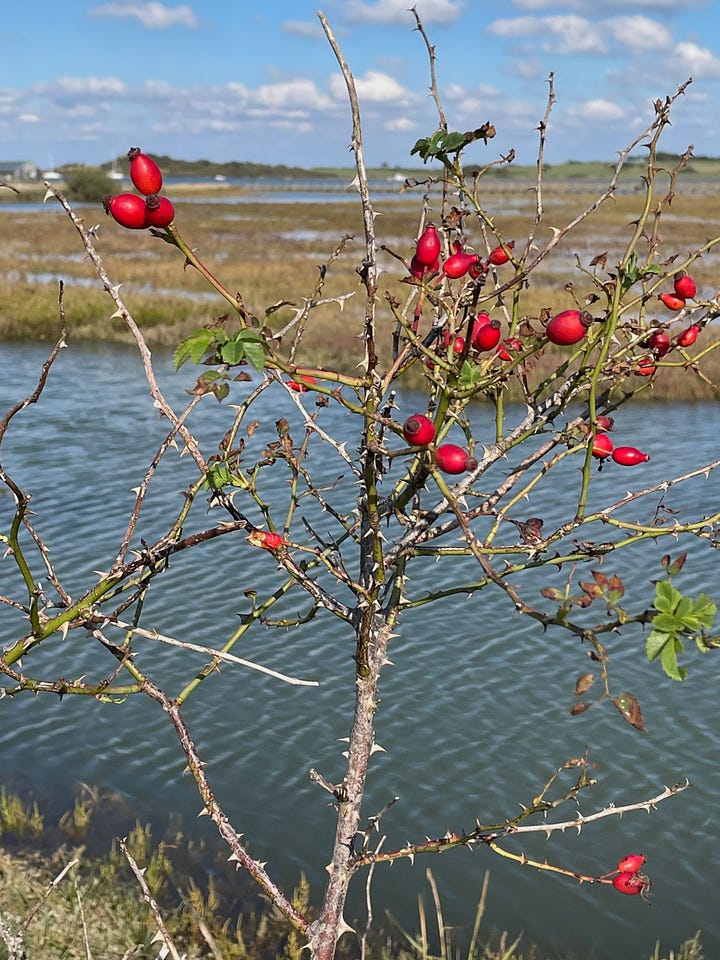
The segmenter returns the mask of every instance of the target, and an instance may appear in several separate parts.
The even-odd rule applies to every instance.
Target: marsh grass
[[[351,237],[328,272],[322,294],[326,299],[354,293],[341,309],[333,302],[313,310],[298,361],[313,366],[334,365],[353,373],[363,315],[363,294],[357,272],[364,250],[359,204],[347,201],[276,204],[220,202],[230,187],[219,183],[214,202],[182,202],[182,190],[176,202],[178,228],[231,292],[241,291],[248,307],[263,320],[265,308],[283,299],[291,302],[268,315],[268,326],[279,330],[314,292],[319,270],[344,237]],[[112,308],[87,263],[83,262],[76,234],[51,200],[35,212],[13,213],[0,207],[0,229],[4,241],[0,254],[0,340],[52,341],[58,330],[58,278],[65,282],[65,307],[71,341],[131,342],[121,322],[111,319]],[[101,224],[97,244],[111,278],[123,283],[123,295],[152,347],[173,347],[186,335],[224,312],[223,302],[212,296],[199,273],[184,267],[176,249],[144,232],[125,231],[93,206],[80,208],[87,224]],[[525,316],[537,317],[543,307],[555,312],[574,305],[573,293],[565,286],[571,281],[580,299],[592,288],[589,278],[577,270],[576,259],[587,269],[593,257],[607,252],[609,264],[622,255],[630,224],[638,215],[641,199],[629,188],[594,212],[534,273],[522,301]],[[418,199],[381,196],[376,200],[378,243],[388,248],[380,253],[380,294],[405,303],[409,290],[393,253],[409,259],[417,229]],[[692,190],[678,193],[666,218],[660,258],[682,257],[720,227],[707,219],[708,189],[691,182]],[[532,183],[489,181],[486,205],[502,226],[504,238],[522,240],[534,216]],[[594,198],[586,182],[548,182],[545,189],[545,220],[537,240],[544,242],[553,226],[564,224]],[[714,396],[714,392],[680,365],[669,362],[645,397],[697,400]],[[692,271],[701,293],[712,297],[717,289],[718,256],[711,254],[695,263]],[[383,299],[377,318],[381,354],[389,356],[394,323]],[[542,377],[557,365],[560,354],[550,349],[534,360],[536,376]],[[707,375],[716,383],[720,378],[720,350],[708,356]],[[483,305],[502,317],[502,305],[491,300]],[[420,371],[407,381],[410,387],[421,384]],[[669,320],[667,312],[658,304],[658,320]],[[717,336],[710,328],[703,337],[703,345]],[[520,396],[511,382],[511,397]]]

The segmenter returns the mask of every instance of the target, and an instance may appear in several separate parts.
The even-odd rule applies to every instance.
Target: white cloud
[[[369,70],[361,77],[355,77],[355,85],[360,103],[384,103],[391,102],[397,105],[404,105],[413,98],[394,78],[387,74],[377,71]],[[340,74],[334,74],[329,81],[329,85],[332,95],[338,99],[347,97],[345,81]]]
[[[455,83],[451,83],[444,88],[443,95],[446,100],[453,102],[463,102],[470,98],[477,100],[496,98],[500,95],[500,91],[496,87],[486,84],[481,84],[469,90],[462,85]]]
[[[163,29],[180,25],[193,29],[198,28],[198,21],[192,9],[186,5],[171,7],[159,2],[146,2],[144,3],[109,3],[91,10],[89,15],[122,18],[135,18],[144,26],[151,29]]]
[[[513,4],[517,9],[532,11],[561,8],[570,9],[590,15],[596,14],[598,8],[596,0],[513,0]],[[605,0],[605,9],[616,7],[626,11],[631,7],[656,10],[661,9],[675,10],[677,6],[677,0]]]
[[[408,117],[399,117],[397,118],[386,121],[383,125],[386,130],[393,132],[405,132],[417,127],[417,123]]]
[[[127,95],[127,88],[125,83],[117,78],[111,77],[105,78],[91,76],[87,77],[61,77],[49,84],[38,85],[33,88],[34,92],[47,94],[51,99],[73,97],[108,97],[121,97]]]
[[[317,88],[316,84],[310,79],[299,78],[291,81],[263,85],[254,90],[249,100],[254,108],[260,107],[274,111],[283,111],[292,110],[297,111],[297,115],[306,115],[311,112],[325,110],[333,105],[331,100]]]
[[[720,61],[709,49],[701,47],[693,42],[686,41],[676,44],[673,50],[675,65],[681,64],[688,74],[694,77],[715,77],[720,76]]]
[[[26,123],[40,123],[40,118],[38,115],[29,113],[23,113],[18,116],[18,121]]]
[[[311,39],[322,39],[324,35],[322,28],[318,21],[312,21],[290,20],[284,22],[282,25],[283,32]]]
[[[488,31],[498,36],[509,38],[528,37],[539,38],[541,47],[546,51],[559,54],[594,53],[605,53],[605,48],[597,26],[585,18],[573,14],[542,17],[533,17],[529,16],[510,19],[500,19],[493,22],[487,27]]]
[[[344,4],[343,13],[346,20],[353,23],[389,24],[396,23],[405,25],[412,22],[410,8],[413,4],[406,0],[378,0],[374,3],[362,2],[362,0],[350,0]],[[415,7],[424,24],[433,22],[438,23],[451,23],[458,19],[465,5],[457,0],[416,0]]]
[[[601,98],[588,100],[581,104],[577,111],[577,113],[587,120],[610,121],[619,120],[625,117],[625,112],[615,103],[609,100]]]
[[[607,29],[616,40],[626,46],[639,51],[669,49],[673,43],[672,34],[666,27],[655,20],[639,15],[612,17],[603,22],[603,29]]]

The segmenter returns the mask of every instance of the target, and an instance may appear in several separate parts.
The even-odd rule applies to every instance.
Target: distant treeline
[[[263,164],[244,161],[235,161],[219,163],[203,159],[192,161],[176,159],[166,155],[152,155],[163,171],[164,176],[172,178],[211,178],[219,175],[230,178],[253,177],[320,177],[324,175],[320,172],[282,164],[278,165]],[[117,169],[127,172],[128,164],[127,157],[121,156],[114,162]],[[110,169],[113,163],[103,164],[103,168]]]

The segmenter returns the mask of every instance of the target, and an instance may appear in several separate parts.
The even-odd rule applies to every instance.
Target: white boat
[[[44,180],[57,182],[63,180],[63,175],[59,172],[52,169],[51,170],[43,171],[42,176]]]
[[[225,175],[217,173],[213,178],[215,182],[224,182],[228,179]]]
[[[122,181],[125,177],[123,173],[117,169],[117,163],[114,159],[112,162],[111,169],[106,172],[108,179],[115,181]]]

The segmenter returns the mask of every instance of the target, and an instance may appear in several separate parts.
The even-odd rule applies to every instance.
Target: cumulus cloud
[[[675,45],[673,52],[676,64],[681,64],[688,74],[694,77],[720,77],[720,61],[709,49],[701,47],[694,42],[686,41]]]
[[[601,37],[601,31],[587,19],[573,14],[542,17],[527,16],[510,19],[500,19],[493,22],[487,28],[489,32],[501,37],[512,38],[534,37],[539,38],[541,47],[546,51],[561,54],[594,53],[605,53],[605,46]]]
[[[89,15],[119,18],[133,18],[137,20],[144,26],[151,29],[164,29],[176,26],[184,26],[195,30],[198,26],[197,18],[191,8],[186,5],[171,7],[159,2],[146,2],[144,3],[109,3],[91,10]]]
[[[368,70],[362,77],[355,77],[355,84],[360,102],[373,103],[384,103],[391,102],[402,105],[410,100],[411,96],[394,78],[387,74],[379,71]],[[341,75],[337,74],[330,77],[329,84],[332,95],[337,98],[347,98],[345,82]]]
[[[373,3],[360,0],[350,0],[344,4],[343,13],[346,20],[353,23],[389,24],[395,23],[407,25],[411,17],[408,0],[377,0]],[[451,23],[458,19],[465,5],[459,0],[416,0],[414,5],[424,23]]]
[[[549,9],[565,8],[589,15],[597,14],[597,5],[596,0],[514,0],[514,6],[519,9],[530,11],[539,11]],[[626,11],[630,8],[658,10],[662,9],[673,10],[677,8],[677,0],[605,0],[605,9],[615,7]]]
[[[665,26],[654,20],[641,15],[611,17],[603,23],[602,28],[608,30],[615,40],[633,49],[640,50],[659,50],[671,48],[673,42],[673,38],[671,33]]]
[[[65,98],[72,97],[121,97],[126,95],[127,87],[125,83],[117,78],[88,76],[90,77],[61,77],[55,80],[50,84],[43,84],[33,87],[34,92],[48,95],[52,98],[57,97]]]
[[[579,108],[577,112],[587,120],[610,121],[619,120],[625,116],[624,110],[615,103],[609,100],[601,98],[596,98],[584,102]]]

